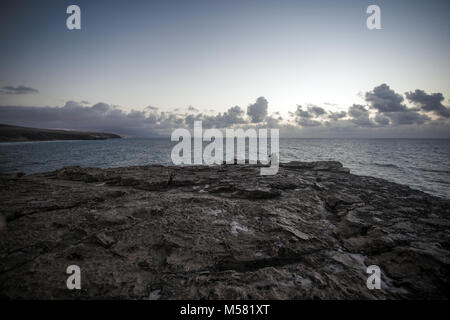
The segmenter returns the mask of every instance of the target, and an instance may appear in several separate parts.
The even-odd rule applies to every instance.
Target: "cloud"
[[[308,105],[307,110],[303,110],[303,108],[301,105],[297,105],[297,109],[295,113],[296,116],[300,118],[308,119],[320,117],[323,115],[327,114],[326,110],[324,108],[314,105],[309,104],[311,105]]]
[[[268,101],[263,97],[259,97],[254,104],[250,104],[247,108],[247,114],[250,118],[252,123],[258,123],[264,121],[264,120],[267,115],[268,111]]]
[[[27,94],[36,94],[40,92],[38,90],[33,88],[20,85],[20,86],[15,87],[13,86],[5,86],[0,89],[0,93],[5,94],[14,94],[18,95]]]
[[[408,108],[402,103],[404,99],[401,95],[395,92],[386,84],[382,84],[374,88],[373,91],[367,92],[365,95],[365,99],[369,104],[371,108],[383,113],[390,112],[399,112],[404,111]]]
[[[314,120],[312,119],[322,115],[327,112],[322,108],[315,106],[309,106],[306,112],[301,105],[297,105],[297,108],[294,114],[295,118],[295,122],[299,125],[303,127],[313,127],[322,125],[322,122],[318,120]]]
[[[365,109],[365,107],[361,105],[358,105],[354,104],[349,108],[348,113],[351,117],[356,118],[368,117],[369,115],[369,113],[367,109]]]
[[[406,92],[405,94],[407,99],[411,102],[419,106],[423,111],[428,112],[432,112],[439,116],[446,118],[450,118],[450,109],[446,107],[441,103],[444,101],[444,96],[440,93],[427,94],[422,90],[417,89],[413,92]]]
[[[331,112],[328,114],[328,118],[332,120],[336,121],[340,119],[345,118],[347,116],[347,112],[345,111],[341,111],[339,112]]]
[[[421,125],[431,120],[430,116],[420,113],[420,111],[433,112],[439,115],[447,118],[450,117],[450,113],[448,109],[443,106],[441,102],[445,99],[444,98],[441,93],[429,95],[422,90],[417,90],[414,92],[409,92],[405,94],[409,101],[419,105],[421,108],[409,108],[403,103],[404,98],[393,90],[386,84],[382,84],[364,95],[371,108],[376,110],[375,122],[380,125],[385,126],[389,124],[392,125]]]
[[[275,114],[276,116],[270,116],[266,117],[266,121],[265,125],[269,128],[277,128],[280,126],[280,122],[284,119],[280,116],[277,116],[276,113]]]
[[[319,121],[306,118],[300,118],[296,120],[297,124],[301,125],[299,126],[308,127],[318,126],[322,125],[322,122]]]
[[[191,106],[189,106],[188,109],[188,111],[196,112],[200,111],[199,110]]]
[[[354,123],[359,126],[373,126],[374,124],[370,118],[369,117],[369,111],[363,106],[354,104],[348,109],[348,113],[351,117],[350,121]]]
[[[326,112],[322,107],[319,107],[315,105],[309,105],[308,107],[308,111],[315,116],[318,117],[327,113]]]
[[[61,107],[0,106],[0,122],[15,125],[43,128],[56,128],[117,133],[126,136],[150,137],[157,136],[168,136],[176,128],[192,128],[194,121],[203,121],[203,128],[216,128],[220,129],[233,127],[280,128],[280,136],[293,137],[450,137],[450,118],[442,116],[432,119],[425,112],[444,114],[440,105],[444,100],[440,94],[427,94],[420,90],[408,93],[408,99],[419,106],[412,108],[406,108],[401,97],[386,85],[380,85],[370,92],[368,105],[353,104],[345,111],[329,111],[319,106],[308,104],[306,109],[298,104],[295,111],[286,111],[290,115],[285,120],[279,112],[267,113],[268,102],[264,97],[260,97],[245,110],[239,106],[234,106],[222,113],[199,112],[192,108],[185,113],[179,113],[174,111],[164,112],[153,106],[149,106],[140,110],[125,111],[117,106],[101,102],[88,106],[86,102],[68,101]],[[401,104],[404,108],[396,105]]]
[[[390,124],[390,121],[388,117],[386,117],[379,113],[377,113],[374,119],[374,120],[378,125],[382,126],[386,126]]]
[[[203,128],[225,128],[240,124],[247,124],[248,120],[244,118],[244,111],[239,106],[230,107],[226,112],[215,115],[211,115],[197,114],[195,115],[191,114],[186,116],[185,123],[190,127],[192,127],[194,121],[202,121]]]
[[[303,110],[303,107],[301,105],[297,105],[297,107],[296,111],[291,115],[295,116],[299,119],[308,119],[312,118],[312,114],[310,112]]]
[[[139,111],[133,110],[127,113],[117,107],[104,103],[98,103],[92,106],[85,106],[74,101],[69,101],[62,107],[38,107],[16,106],[4,106],[0,107],[0,118],[2,123],[24,126],[43,128],[55,128],[79,130],[110,132],[124,135],[139,136],[156,136],[166,133],[178,124],[173,117],[164,114],[152,115],[145,111]]]
[[[421,114],[416,111],[412,110],[406,110],[408,111],[398,112],[393,112],[388,115],[388,116],[392,122],[393,125],[411,125],[415,124],[420,125],[431,119],[426,115]]]

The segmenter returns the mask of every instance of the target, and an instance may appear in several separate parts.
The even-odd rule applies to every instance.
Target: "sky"
[[[3,0],[0,5],[0,35],[2,46],[0,53],[0,122],[22,125],[93,130],[110,130],[127,135],[149,136],[168,133],[174,127],[189,126],[193,119],[201,120],[213,127],[237,126],[279,126],[287,136],[320,136],[439,137],[450,138],[448,109],[450,94],[450,36],[449,1],[354,0],[330,1],[273,0],[107,1],[100,0],[78,1],[39,1]],[[81,30],[68,30],[66,26],[66,8],[73,3],[81,8]],[[381,30],[368,30],[366,9],[373,3],[381,8]]]

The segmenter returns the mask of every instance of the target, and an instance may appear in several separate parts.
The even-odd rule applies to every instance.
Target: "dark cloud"
[[[348,113],[351,117],[350,121],[359,126],[372,126],[374,125],[373,121],[369,118],[369,111],[363,106],[354,104],[348,109]]]
[[[19,95],[26,94],[36,94],[40,92],[36,89],[30,87],[22,86],[21,85],[16,87],[12,86],[5,86],[0,89],[0,93],[5,94],[15,94]]]
[[[306,118],[300,118],[296,120],[297,124],[303,127],[309,127],[318,126],[322,125],[322,122],[319,121]]]
[[[356,118],[367,117],[369,116],[369,112],[364,106],[355,104],[348,108],[348,113],[351,117]]]
[[[308,119],[312,118],[312,114],[309,112],[302,109],[304,108],[300,105],[297,105],[297,109],[296,109],[295,113],[291,113],[292,115],[297,117],[300,118],[304,119]]]
[[[326,112],[325,111],[325,110],[319,107],[313,106],[309,106],[307,111],[303,110],[303,108],[301,105],[297,105],[297,109],[295,112],[295,122],[299,125],[303,127],[313,127],[322,125],[322,122],[318,120],[314,120],[313,118],[323,114],[322,111]]]
[[[309,112],[316,117],[318,117],[322,115],[326,114],[326,110],[321,107],[313,105],[309,105],[308,108],[308,112]]]
[[[381,126],[385,126],[389,125],[390,121],[388,117],[381,115],[383,114],[377,113],[374,119],[374,120],[377,124]]]
[[[193,115],[187,115],[185,123],[190,127],[192,127],[194,121],[197,121],[201,120],[204,128],[225,128],[233,126],[239,124],[245,124],[249,122],[244,118],[244,111],[239,106],[235,106],[228,109],[226,112],[215,115],[205,115],[201,114]]]
[[[406,93],[408,100],[420,106],[420,108],[409,108],[403,103],[404,98],[393,90],[386,84],[383,84],[366,93],[365,97],[371,108],[378,111],[375,117],[375,122],[380,125],[384,126],[391,125],[421,125],[431,120],[430,116],[420,113],[420,111],[433,112],[441,116],[446,118],[450,117],[450,111],[441,104],[444,98],[440,93],[429,95],[422,90],[418,90]]]
[[[268,105],[268,101],[263,97],[259,97],[254,104],[250,104],[247,108],[247,114],[250,118],[252,123],[258,123],[264,121],[264,120],[267,115]]]
[[[440,93],[427,94],[422,90],[417,89],[413,92],[406,92],[405,94],[407,99],[414,104],[419,105],[422,110],[426,112],[432,112],[439,116],[446,118],[450,118],[450,109],[446,107],[441,103],[444,101],[444,96]]]
[[[395,92],[386,84],[381,84],[380,86],[376,87],[372,91],[365,94],[365,100],[369,103],[370,107],[377,110],[382,113],[391,112],[399,112],[404,111],[408,108],[402,103],[404,99],[401,95]]]
[[[44,128],[61,128],[78,130],[111,132],[127,136],[149,137],[154,136],[168,136],[175,128],[192,128],[194,121],[203,121],[203,128],[263,127],[278,128],[284,136],[301,136],[322,137],[333,136],[350,137],[354,136],[403,137],[418,137],[422,134],[432,137],[443,136],[450,137],[450,121],[440,106],[445,98],[439,94],[427,94],[423,91],[419,90],[407,94],[408,99],[419,106],[415,108],[408,108],[402,104],[403,99],[386,85],[375,87],[368,96],[369,106],[354,104],[345,111],[332,112],[311,104],[305,109],[299,104],[294,112],[288,111],[289,117],[284,120],[279,112],[267,115],[268,103],[262,96],[247,107],[247,114],[240,106],[235,106],[222,113],[212,114],[208,112],[200,114],[194,107],[182,114],[173,111],[161,112],[157,107],[149,106],[141,110],[124,111],[120,107],[101,102],[87,107],[84,102],[67,101],[63,107],[36,107],[0,106],[0,122],[8,124]],[[433,112],[439,114],[439,118],[432,120],[424,112]],[[399,107],[398,103],[405,107]]]
[[[68,101],[64,107],[36,107],[4,106],[0,107],[0,118],[2,123],[24,126],[44,128],[58,128],[91,131],[98,131],[118,133],[118,134],[136,136],[157,136],[165,133],[172,128],[180,124],[173,115],[166,115],[165,113],[148,115],[146,111],[139,111],[133,110],[127,113],[118,108],[105,103],[98,103],[90,107],[85,106],[74,101]]]
[[[393,125],[411,125],[415,124],[419,125],[423,124],[431,118],[426,115],[421,114],[414,110],[406,110],[408,111],[396,112],[392,112],[387,115],[390,119]]]
[[[222,119],[223,117],[225,123],[233,124],[246,123],[247,121],[243,119],[244,114],[244,110],[242,110],[239,106],[235,106],[230,108],[229,108],[227,112],[224,113]]]
[[[269,128],[276,128],[280,126],[280,121],[282,121],[283,120],[281,116],[276,117],[272,116],[268,116],[265,121],[266,121],[265,125]]]
[[[303,110],[303,108],[301,105],[297,105],[297,109],[295,113],[296,116],[307,119],[316,118],[326,114],[327,113],[325,109],[321,107],[314,105],[308,105],[307,110]]]
[[[345,111],[341,111],[339,112],[331,112],[328,114],[328,118],[332,120],[336,121],[340,119],[345,118],[347,116],[347,112]]]
[[[192,127],[194,120],[202,120],[204,128],[224,128],[242,124],[248,124],[249,120],[245,118],[245,112],[238,106],[231,107],[225,112],[214,115],[207,115],[199,113],[184,115],[180,115],[173,112],[159,112],[158,108],[150,106],[140,110],[123,111],[119,107],[100,102],[92,106],[86,106],[75,101],[67,101],[63,107],[34,107],[4,106],[0,107],[0,118],[2,123],[25,126],[44,128],[60,128],[91,131],[100,131],[117,133],[127,136],[140,136],[144,137],[151,136],[166,135],[176,128]]]
[[[199,110],[191,106],[189,106],[188,109],[188,111],[194,112],[198,112]]]

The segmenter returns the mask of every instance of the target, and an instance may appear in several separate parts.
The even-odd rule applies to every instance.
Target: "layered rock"
[[[48,173],[29,175],[2,175],[0,179],[1,190],[0,207],[4,217],[0,234],[0,295],[9,298],[50,298],[199,299],[371,299],[448,298],[450,253],[450,202],[382,179],[353,175],[339,163],[330,161],[309,163],[297,162],[282,164],[276,176],[261,176],[258,166],[249,165],[195,166],[182,167],[144,166],[106,169],[70,167]],[[65,269],[72,264],[81,266],[82,290],[67,290]],[[368,265],[378,265],[382,272],[382,289],[369,290],[366,285]]]

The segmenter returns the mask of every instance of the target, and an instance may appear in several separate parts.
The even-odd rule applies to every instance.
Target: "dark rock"
[[[265,188],[260,187],[260,188],[239,188],[235,194],[238,196],[241,196],[248,199],[269,199],[277,197],[281,195],[281,193],[279,190],[271,188]]]
[[[94,238],[94,240],[104,248],[110,248],[115,242],[115,240],[111,237],[107,235],[104,233],[99,233],[101,234],[97,234]]]
[[[450,201],[380,179],[351,175],[338,161],[282,163],[276,176],[261,176],[258,165],[187,166],[183,167],[143,166],[106,169],[70,167],[47,173],[22,176],[0,174],[0,296],[7,298],[49,299],[96,298],[163,299],[398,299],[447,298],[450,281]],[[82,271],[82,290],[75,293],[66,288],[66,267],[72,264],[78,264]],[[368,290],[366,267],[373,264],[378,265],[382,272],[382,290]]]

